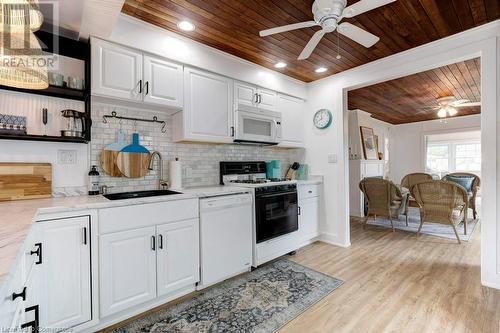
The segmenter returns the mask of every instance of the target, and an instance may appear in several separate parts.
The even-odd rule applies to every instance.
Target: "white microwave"
[[[236,117],[235,136],[234,142],[240,143],[253,144],[276,145],[281,141],[281,112],[265,111],[258,109],[254,111],[249,111],[248,109],[244,111],[238,110],[235,113]]]

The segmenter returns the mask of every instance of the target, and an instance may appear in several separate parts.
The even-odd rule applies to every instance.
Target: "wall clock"
[[[331,125],[332,121],[332,114],[329,110],[325,109],[319,109],[315,114],[313,118],[314,125],[319,129],[325,129],[329,127]]]

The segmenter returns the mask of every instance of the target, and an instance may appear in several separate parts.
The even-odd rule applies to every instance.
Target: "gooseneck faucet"
[[[163,179],[163,165],[162,158],[161,154],[157,151],[152,151],[148,170],[154,170],[154,162],[155,156],[158,157],[158,190],[166,189],[169,185],[168,182]]]

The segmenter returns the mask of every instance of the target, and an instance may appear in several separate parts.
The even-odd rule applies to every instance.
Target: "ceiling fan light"
[[[451,116],[455,116],[457,114],[457,110],[453,107],[448,107],[448,114]]]
[[[325,67],[319,67],[315,69],[315,72],[318,73],[323,73],[327,71],[327,68]]]
[[[438,117],[442,118],[446,117],[447,113],[446,109],[441,108],[441,110],[440,108],[437,114]]]

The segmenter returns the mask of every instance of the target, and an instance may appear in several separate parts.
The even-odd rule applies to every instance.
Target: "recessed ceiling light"
[[[314,72],[318,73],[322,73],[327,71],[327,68],[325,67],[320,67],[314,70],[316,71]]]
[[[191,31],[195,30],[195,26],[190,22],[188,21],[183,20],[185,21],[180,21],[177,25],[181,30],[186,31]]]
[[[275,64],[274,67],[277,68],[283,68],[287,66],[287,64],[283,62],[279,62]]]

